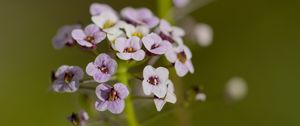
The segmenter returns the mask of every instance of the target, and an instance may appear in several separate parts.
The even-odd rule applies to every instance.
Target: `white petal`
[[[154,101],[157,111],[161,111],[166,102],[166,101],[159,99],[154,99]]]
[[[147,80],[143,80],[142,84],[144,93],[146,95],[150,95],[152,92],[153,86],[148,83]]]
[[[136,52],[132,54],[132,58],[137,61],[139,61],[143,60],[145,56],[145,52],[143,50],[140,50],[136,51]]]
[[[144,79],[148,79],[150,77],[157,74],[155,72],[155,67],[154,69],[151,65],[148,65],[144,68],[143,73],[143,77]]]
[[[160,81],[164,83],[165,82],[169,79],[169,73],[168,69],[167,69],[163,67],[159,67],[154,71],[156,72],[158,77],[159,77]]]
[[[93,76],[95,73],[96,68],[94,64],[92,62],[88,64],[86,68],[86,72],[89,76]]]
[[[178,76],[181,77],[185,76],[188,72],[188,68],[184,65],[186,64],[182,64],[180,61],[176,61],[175,64],[175,69]]]
[[[162,98],[166,96],[167,90],[167,85],[165,84],[160,84],[156,86],[153,86],[152,93],[153,91],[153,94],[160,98]]]

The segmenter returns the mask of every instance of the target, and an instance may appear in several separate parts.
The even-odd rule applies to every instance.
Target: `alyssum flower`
[[[145,52],[142,49],[142,45],[139,38],[135,36],[132,37],[128,39],[124,38],[120,38],[116,39],[115,46],[115,47],[118,52],[117,54],[118,58],[119,58],[123,60],[128,60],[132,59],[138,61],[139,61],[143,60],[145,56]]]
[[[87,113],[88,112],[86,112],[82,110],[83,111],[81,111],[78,113],[72,113],[67,119],[75,126],[85,126],[86,122],[87,120],[88,122],[89,117]]]
[[[148,35],[143,38],[142,41],[146,49],[150,52],[154,54],[161,55],[161,54],[165,54],[167,50],[169,50],[172,46],[168,41],[162,40],[156,33],[152,33]]]
[[[83,78],[83,72],[81,68],[77,66],[73,66],[61,65],[63,66],[59,67],[57,71],[55,72],[52,88],[55,92],[69,92],[69,93],[77,91],[77,90],[79,87],[79,80]]]
[[[162,67],[154,68],[151,66],[149,65],[145,67],[143,71],[143,79],[144,77],[142,84],[144,93],[147,95],[149,95],[152,93],[156,96],[160,98],[164,97],[166,93],[167,83],[167,82],[169,79],[169,72],[166,68]]]
[[[71,33],[74,29],[80,29],[81,27],[80,25],[76,24],[72,25],[67,25],[60,28],[55,36],[52,41],[52,44],[55,49],[60,49],[64,47],[65,46],[72,46],[74,44],[75,40],[72,38]]]
[[[113,59],[108,55],[104,53],[102,53],[96,57],[95,61],[88,64],[86,68],[86,72],[89,76],[93,76],[94,80],[100,83],[108,81],[115,72],[117,68],[117,64],[115,60]]]
[[[98,111],[103,111],[108,110],[113,113],[116,114],[117,114],[121,113],[124,109],[125,105],[124,100],[129,94],[129,92],[127,88],[124,84],[120,83],[116,83],[113,87],[107,84],[101,84],[97,86],[96,90],[96,94],[98,99],[96,102],[95,106]]]
[[[108,11],[115,12],[113,9],[113,8],[106,4],[94,3],[92,5],[91,3],[90,10],[90,14],[93,16],[98,16],[102,14],[104,12]]]
[[[160,22],[158,29],[156,31],[162,39],[168,41],[174,45],[182,45],[183,43],[182,37],[186,34],[185,33],[183,29],[175,26],[171,26],[167,21],[162,19]]]
[[[150,10],[146,8],[143,8],[135,9],[131,7],[128,7],[121,10],[121,15],[125,20],[127,22],[136,26],[139,25],[143,25],[148,27],[151,28],[155,27],[159,22],[158,18],[154,16]]]
[[[104,32],[100,31],[99,27],[93,24],[89,24],[84,30],[78,29],[73,30],[72,32],[72,36],[77,42],[80,45],[87,48],[95,48],[97,44],[101,42],[106,38],[106,34]]]
[[[177,75],[181,77],[185,76],[188,72],[194,73],[194,68],[192,62],[191,63],[192,54],[188,47],[187,47],[184,45],[179,45],[181,46],[171,48],[165,55],[168,61],[172,63],[174,63],[174,65]]]

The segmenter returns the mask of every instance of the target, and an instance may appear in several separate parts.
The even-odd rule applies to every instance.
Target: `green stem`
[[[162,18],[170,22],[171,23],[173,23],[173,20],[171,14],[172,4],[172,0],[157,0],[157,4],[158,14],[160,17],[161,18]]]
[[[128,98],[126,98],[125,103],[125,112],[127,117],[127,121],[129,126],[139,126],[138,122],[135,115],[132,99],[132,96],[131,98],[130,94]],[[119,61],[119,64],[117,74],[117,80],[122,83],[128,86],[129,87],[128,81],[129,81],[128,65],[125,63],[121,61],[120,63]]]

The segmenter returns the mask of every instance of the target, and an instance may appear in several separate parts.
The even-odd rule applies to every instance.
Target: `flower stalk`
[[[129,96],[125,101],[125,112],[127,119],[128,125],[131,126],[139,126],[139,124],[136,118],[136,115],[135,115],[132,99],[130,94]],[[119,64],[117,72],[117,80],[127,86],[129,86],[129,80],[128,69],[129,69],[126,63],[121,61],[121,62],[117,64]]]

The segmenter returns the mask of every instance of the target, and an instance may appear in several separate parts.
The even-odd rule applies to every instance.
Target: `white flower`
[[[104,11],[106,12],[102,12],[100,15],[92,16],[92,21],[98,26],[102,29],[107,29],[112,27],[118,22],[119,18],[115,12],[111,11]]]
[[[169,79],[169,73],[168,69],[167,69],[163,67],[159,67],[156,69],[149,65],[145,67],[143,71],[143,77],[144,79],[142,83],[143,87],[143,90],[146,95],[150,95],[152,93],[156,96],[160,98],[164,97],[166,95],[167,89],[166,91],[167,86],[166,86]]]
[[[148,27],[142,26],[136,26],[136,27],[130,24],[128,24],[124,26],[124,30],[125,30],[127,37],[137,36],[138,37],[141,39],[148,34],[149,34],[150,29]]]
[[[174,91],[174,86],[172,82],[169,79],[167,82],[167,91],[165,97],[161,98],[156,97],[155,96],[154,101],[157,111],[161,111],[161,110],[165,104],[167,102],[175,104],[177,100],[176,96],[174,92],[175,90]]]
[[[247,94],[248,88],[247,84],[245,80],[239,77],[234,77],[230,79],[226,85],[225,92],[227,96],[229,99],[230,100],[237,101],[243,99]]]
[[[211,44],[213,40],[213,31],[211,27],[209,25],[200,23],[195,26],[193,34],[194,34],[194,37],[200,46],[206,47],[210,45],[211,45]]]
[[[168,61],[172,63],[174,63],[174,65],[177,75],[181,77],[185,76],[188,72],[193,73],[194,73],[194,68],[191,60],[192,56],[192,54],[190,50],[187,46],[183,45],[179,45],[181,46],[171,48],[165,55]]]

